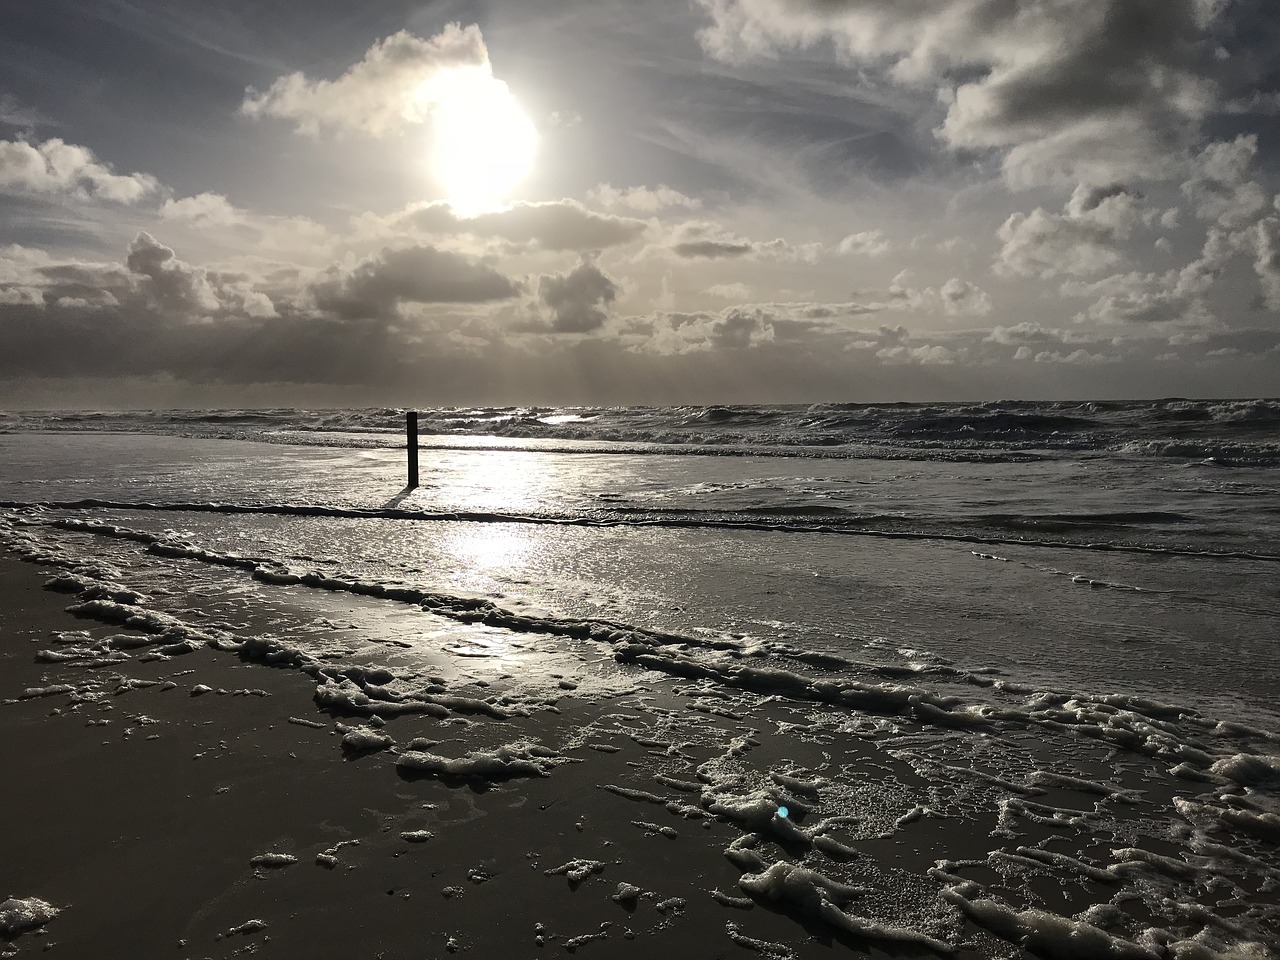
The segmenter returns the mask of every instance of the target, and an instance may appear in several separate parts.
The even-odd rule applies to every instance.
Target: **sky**
[[[0,408],[696,403],[1280,396],[1280,22],[1263,0],[526,0],[520,3],[315,0],[48,0],[0,7]]]

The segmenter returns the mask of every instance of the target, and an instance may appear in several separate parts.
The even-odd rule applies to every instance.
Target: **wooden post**
[[[418,413],[411,411],[407,411],[406,417],[407,481],[407,488],[412,489],[419,485],[418,440]]]

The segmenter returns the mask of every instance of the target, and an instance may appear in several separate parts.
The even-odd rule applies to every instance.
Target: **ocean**
[[[522,777],[559,777],[570,760],[589,770],[614,736],[643,745],[623,781],[594,785],[657,829],[706,824],[715,841],[690,850],[706,895],[723,904],[726,942],[770,957],[827,955],[820,933],[892,953],[1078,957],[1270,957],[1280,940],[1280,399],[691,407],[422,409],[420,487],[406,489],[403,409],[0,413],[0,543],[57,569],[79,617],[145,634],[148,644],[67,641],[44,652],[59,681],[73,686],[116,657],[177,657],[209,647],[305,672],[316,680],[316,704],[349,727],[352,751],[366,746],[446,792],[463,782],[519,792]],[[404,718],[468,716],[473,724],[441,751],[399,735]],[[521,740],[518,722],[572,705],[592,716]],[[750,930],[756,905],[794,919],[794,938],[761,939]]]

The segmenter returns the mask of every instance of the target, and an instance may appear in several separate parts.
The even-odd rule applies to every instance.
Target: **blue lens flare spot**
[[[788,807],[784,806],[779,806],[777,810],[777,816],[784,819],[789,816],[789,811]]]

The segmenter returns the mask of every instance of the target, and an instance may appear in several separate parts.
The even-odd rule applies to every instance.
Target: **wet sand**
[[[737,871],[719,853],[732,837],[724,825],[674,820],[660,808],[644,819],[679,826],[676,839],[636,826],[637,804],[597,786],[626,780],[629,760],[649,749],[625,737],[600,737],[619,751],[578,748],[591,762],[561,764],[552,775],[494,785],[398,776],[390,753],[344,756],[329,716],[314,705],[312,678],[207,649],[151,664],[128,660],[87,671],[33,661],[54,631],[87,630],[93,638],[122,632],[63,612],[68,598],[45,591],[39,566],[0,556],[0,699],[54,683],[95,684],[111,694],[71,706],[65,693],[0,705],[0,804],[6,828],[0,890],[5,896],[41,898],[62,911],[44,930],[0,942],[0,954],[34,955],[47,946],[63,957],[231,957],[253,946],[259,957],[445,957],[452,949],[475,956],[538,956],[542,949],[560,954],[574,937],[605,934],[575,949],[599,956],[757,956],[724,934],[726,908],[706,894],[716,883],[733,896]],[[579,703],[572,714],[485,722],[489,738],[544,737],[589,720]],[[386,727],[399,741],[422,735],[448,743],[451,725],[468,726],[472,721],[411,716],[392,719]],[[785,916],[758,910],[754,936],[794,941],[798,928]],[[604,864],[579,883],[549,871],[580,858]],[[299,858],[288,867],[253,867],[250,860],[270,851]],[[634,904],[612,901],[620,881],[645,891]],[[690,873],[691,864],[723,864],[720,877]],[[336,866],[319,865],[316,855],[350,841],[335,852]],[[419,843],[400,834],[425,829],[434,835]],[[266,927],[228,933],[254,919]],[[214,691],[192,696],[197,683]]]
[[[1144,745],[1129,729],[1157,733],[1159,703],[1148,717],[1102,704],[1087,709],[1125,725],[1110,732],[1137,752],[1025,719],[1005,724],[894,685],[843,687],[859,708],[824,701],[833,688],[797,685],[796,675],[725,663],[711,676],[705,664],[622,644],[615,660],[566,636],[542,636],[533,657],[576,666],[573,676],[504,712],[501,675],[466,670],[436,680],[417,674],[415,701],[369,700],[383,682],[370,673],[348,685],[341,644],[308,665],[270,666],[262,658],[289,648],[235,643],[322,630],[409,628],[430,618],[418,605],[296,585],[256,585],[232,566],[223,591],[183,590],[184,573],[151,580],[151,600],[119,609],[161,618],[145,633],[70,614],[65,607],[95,591],[128,591],[60,552],[48,566],[32,546],[0,557],[0,805],[6,829],[0,895],[48,902],[61,912],[40,929],[0,938],[0,955],[33,955],[47,947],[66,957],[368,957],[585,955],[607,957],[1013,956],[1157,958],[1180,898],[1194,888],[1227,931],[1240,911],[1267,904],[1276,874],[1266,841],[1216,847],[1221,821],[1193,833],[1168,818],[1220,816],[1216,807],[1176,804],[1224,776],[1167,777],[1171,747]],[[180,624],[215,642],[165,645],[163,624]],[[388,750],[344,749],[349,733]],[[1206,960],[1196,944],[1174,951],[1184,960]],[[1204,886],[1211,873],[1237,875],[1235,883]],[[1130,929],[1149,930],[1147,945],[1125,939]],[[1251,831],[1267,827],[1241,800]],[[464,616],[459,636],[484,636]],[[86,611],[113,619],[110,603]]]

